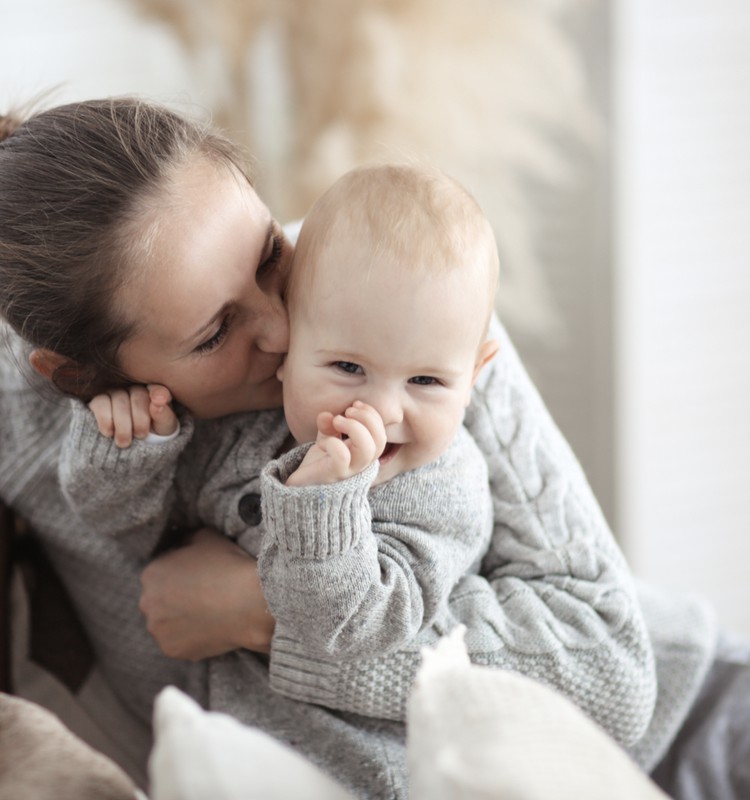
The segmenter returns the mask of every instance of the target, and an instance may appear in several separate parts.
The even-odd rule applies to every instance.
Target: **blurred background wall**
[[[750,589],[743,573],[750,558],[749,452],[750,232],[750,6],[742,0],[285,0],[0,0],[0,109],[55,88],[46,103],[134,92],[216,119],[255,156],[258,189],[282,221],[303,215],[313,198],[350,165],[376,157],[424,153],[471,188],[493,222],[504,267],[498,308],[546,402],[577,454],[637,575],[710,596],[726,625],[750,635]]]

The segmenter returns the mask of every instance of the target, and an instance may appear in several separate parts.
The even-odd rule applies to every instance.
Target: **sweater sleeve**
[[[478,562],[490,539],[492,514],[484,461],[470,437],[463,430],[446,452],[434,462],[398,476],[384,484],[370,488],[377,471],[377,463],[349,479],[325,486],[289,487],[283,483],[302,458],[306,448],[299,448],[267,466],[261,481],[266,530],[259,566],[265,596],[276,622],[276,637],[297,642],[310,654],[350,659],[379,655],[403,647],[434,620],[461,575]]]
[[[99,434],[94,416],[83,403],[74,403],[68,433],[63,442],[58,469],[61,488],[71,510],[83,524],[105,536],[117,538],[126,550],[141,560],[148,559],[166,530],[174,498],[174,483],[179,458],[190,440],[193,430],[192,420],[188,417],[182,418],[179,434],[171,440],[151,444],[135,439],[129,448],[118,449],[112,440]]]
[[[656,679],[653,654],[631,576],[578,463],[544,407],[504,331],[495,320],[493,334],[500,340],[501,350],[476,387],[465,424],[482,451],[488,465],[494,509],[494,532],[479,575],[464,576],[452,591],[447,611],[416,639],[398,652],[348,663],[325,658],[310,659],[295,639],[276,636],[272,678],[274,688],[298,699],[372,716],[403,720],[409,690],[419,665],[421,648],[460,623],[467,625],[466,644],[473,663],[517,671],[546,683],[566,695],[620,743],[631,744],[642,736],[655,709]]]

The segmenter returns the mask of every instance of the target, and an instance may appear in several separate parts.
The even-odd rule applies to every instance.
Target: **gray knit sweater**
[[[137,609],[140,568],[168,524],[214,524],[258,553],[263,532],[254,511],[263,466],[283,449],[286,432],[276,411],[193,424],[185,418],[179,438],[157,448],[138,442],[127,451],[118,451],[98,435],[87,410],[73,401],[47,399],[24,382],[11,358],[1,362],[0,493],[36,527],[75,601],[113,687],[131,708],[148,720],[154,693],[169,682],[183,688],[207,707],[228,712],[291,744],[364,798],[405,797],[406,788],[402,722],[405,700],[419,662],[420,646],[462,621],[467,627],[467,643],[472,661],[524,672],[561,690],[649,767],[660,757],[693,701],[713,656],[716,635],[710,616],[699,602],[644,590],[643,611],[626,566],[575,459],[542,404],[503,330],[496,330],[502,349],[477,386],[464,423],[487,460],[495,519],[492,540],[479,575],[464,575],[450,594],[448,605],[414,641],[386,654],[352,660],[309,654],[299,636],[275,637],[271,661],[242,650],[195,665],[162,657],[146,632]],[[94,475],[83,491],[76,475]],[[139,502],[121,503],[122,494],[139,498]]]
[[[309,655],[355,660],[390,653],[410,643],[420,632],[446,612],[449,595],[462,574],[477,572],[492,535],[493,515],[485,460],[467,431],[461,428],[450,447],[437,460],[373,487],[378,468],[377,462],[351,478],[324,486],[286,487],[286,478],[298,467],[310,445],[298,447],[267,465],[261,476],[264,536],[259,564],[265,597],[277,622],[270,668],[275,675],[275,651],[296,642]],[[285,683],[278,690],[289,694]]]

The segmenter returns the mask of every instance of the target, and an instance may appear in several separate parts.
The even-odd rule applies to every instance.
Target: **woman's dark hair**
[[[102,390],[129,382],[118,368],[118,349],[133,332],[131,324],[115,311],[115,297],[134,265],[128,261],[133,251],[132,235],[147,198],[155,197],[165,187],[176,169],[198,155],[244,172],[238,150],[219,133],[163,107],[134,98],[112,98],[64,105],[34,114],[25,121],[14,115],[0,116],[0,314],[26,342],[34,347],[50,349],[76,363],[75,369],[59,369],[52,378],[60,391],[87,399]]]

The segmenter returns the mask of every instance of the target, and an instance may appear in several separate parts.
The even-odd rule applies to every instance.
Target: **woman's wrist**
[[[238,645],[245,649],[263,653],[269,653],[275,625],[275,621],[267,605],[259,578],[257,562],[254,558],[249,557],[242,559],[242,569],[237,582],[237,596],[242,605],[242,612],[238,621]]]
[[[274,624],[263,594],[255,559],[227,537],[209,529],[202,529],[194,534],[189,543],[161,555],[146,567],[141,578],[143,588],[140,605],[149,631],[163,652],[170,657],[195,661],[229,652],[240,648],[269,653]]]

